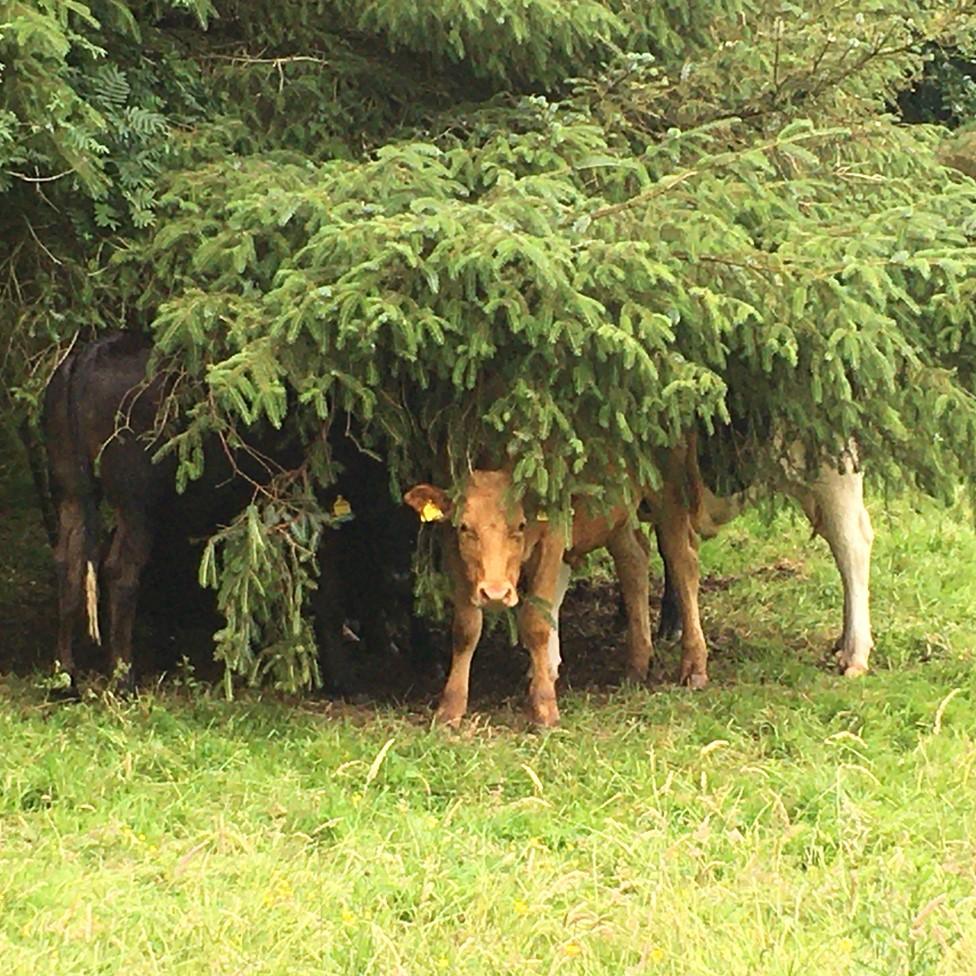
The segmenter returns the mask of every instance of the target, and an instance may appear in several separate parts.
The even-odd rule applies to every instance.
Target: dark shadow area
[[[3,553],[0,580],[0,671],[26,675],[47,671],[51,664],[56,630],[56,590],[52,556],[21,444],[6,434],[0,469],[0,545]],[[135,646],[142,685],[188,676],[205,684],[217,684],[223,677],[223,666],[213,658],[212,634],[220,625],[213,592],[200,589],[196,578],[202,543],[189,541],[175,529],[160,532],[141,588]],[[625,657],[625,628],[618,611],[618,589],[614,580],[598,577],[574,581],[564,605],[561,626],[563,664],[560,685],[563,690],[605,691],[621,683]],[[449,625],[432,625],[432,652],[419,668],[402,655],[369,653],[350,635],[345,642],[348,664],[344,697],[356,703],[395,704],[421,709],[436,701],[449,659]],[[471,709],[478,710],[521,701],[525,691],[528,654],[511,643],[510,628],[505,619],[486,620],[486,628],[471,670]],[[672,642],[658,643],[648,683],[652,686],[672,684],[676,678],[681,650]],[[100,685],[106,664],[104,650],[85,640],[78,640],[78,657],[85,681]],[[730,651],[728,634],[709,633],[709,642],[720,659]],[[727,588],[733,581],[718,577],[701,581],[703,593]],[[660,584],[652,583],[652,623],[659,613]],[[323,693],[310,692],[311,699],[324,697]]]

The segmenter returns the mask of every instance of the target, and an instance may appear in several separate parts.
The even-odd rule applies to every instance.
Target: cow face
[[[458,551],[465,576],[470,587],[472,605],[481,608],[514,607],[518,602],[517,588],[521,567],[526,555],[526,521],[522,504],[510,498],[511,478],[505,471],[473,471],[468,479],[460,504],[460,516],[456,521]],[[419,513],[422,519],[429,521],[451,516],[453,509],[445,491],[430,485],[417,485],[405,494],[405,501]]]

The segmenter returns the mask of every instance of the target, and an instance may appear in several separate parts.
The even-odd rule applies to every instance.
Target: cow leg
[[[109,552],[104,565],[104,574],[108,587],[109,621],[110,676],[116,680],[121,691],[128,692],[134,688],[135,680],[132,668],[132,642],[134,622],[137,608],[140,576],[151,554],[152,537],[148,515],[142,509],[127,508],[117,511],[117,522]]]
[[[662,592],[660,614],[655,639],[660,640],[672,640],[681,636],[682,631],[680,603],[676,591],[672,572],[668,561],[665,557],[661,537],[660,529],[655,528],[655,533],[658,551],[662,559],[664,578],[664,584]]]
[[[406,649],[406,655],[412,674],[418,678],[430,675],[443,676],[446,662],[441,651],[437,649],[426,620],[411,607],[408,625],[408,645]]]
[[[555,687],[560,659],[558,627],[558,613],[569,582],[570,568],[563,560],[565,548],[557,533],[547,533],[539,543],[541,549],[538,563],[529,590],[529,596],[524,603],[519,618],[520,640],[530,654],[529,708],[532,722],[549,728],[558,724],[559,718]]]
[[[341,577],[340,557],[342,542],[339,530],[326,529],[322,535],[317,556],[319,571],[317,587],[309,598],[313,613],[318,655],[319,672],[323,693],[329,696],[341,697],[349,692],[349,658],[342,637],[346,603]]]
[[[844,595],[844,615],[843,630],[836,647],[839,667],[848,678],[863,675],[868,669],[868,662],[873,643],[871,633],[869,579],[873,531],[869,515],[863,503],[863,474],[853,470],[853,463],[848,460],[845,471],[841,473],[832,466],[825,465],[819,477],[806,491],[799,494],[799,499],[812,523],[814,531],[825,538],[833,555],[842,580]]]
[[[559,669],[561,665],[561,650],[559,630],[559,623],[561,608],[570,582],[572,570],[569,564],[562,560],[559,566],[552,606],[548,614],[551,624],[547,646],[549,672],[553,683],[558,679]],[[534,663],[530,661],[529,676],[530,683],[534,676]]]
[[[699,564],[697,550],[697,537],[692,526],[690,515],[685,504],[669,492],[657,530],[665,565],[669,566],[674,585],[674,592],[680,608],[683,650],[680,677],[681,682],[696,690],[707,686],[707,647],[701,625],[698,600],[699,584]]]
[[[66,499],[59,504],[57,541],[55,547],[55,561],[57,570],[59,623],[56,650],[55,671],[67,673],[70,680],[69,692],[76,692],[76,672],[72,647],[75,628],[85,603],[85,579],[87,570],[85,556],[85,522],[83,505],[78,499]]]
[[[452,658],[450,670],[435,717],[439,723],[453,725],[458,723],[467,710],[471,662],[481,634],[483,622],[483,611],[470,603],[470,596],[466,591],[455,594],[455,609],[452,630]]]
[[[649,611],[648,555],[643,535],[628,524],[624,524],[615,529],[608,538],[607,545],[614,562],[628,621],[628,657],[625,680],[641,683],[646,680],[652,651]]]

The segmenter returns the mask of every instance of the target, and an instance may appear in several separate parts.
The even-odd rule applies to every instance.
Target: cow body
[[[560,662],[558,616],[569,582],[572,564],[594,549],[606,547],[611,553],[621,586],[628,619],[628,677],[639,682],[646,678],[652,650],[648,603],[648,549],[631,512],[619,507],[608,513],[590,514],[583,505],[575,506],[570,539],[546,521],[527,520],[521,501],[512,496],[510,474],[505,471],[476,470],[469,475],[460,499],[454,525],[444,524],[445,567],[453,587],[452,666],[436,713],[439,722],[457,724],[467,709],[470,665],[481,634],[484,609],[516,606],[520,578],[524,578],[526,598],[521,604],[518,621],[519,636],[530,657],[528,704],[532,720],[543,727],[557,724],[559,717],[555,688]],[[690,496],[695,497],[695,470],[688,467],[688,455],[682,448],[673,453],[662,490],[648,497],[670,559],[675,583],[680,593],[684,648],[681,679],[694,688],[707,683],[707,651],[698,615],[698,566]],[[423,518],[450,517],[453,508],[446,492],[431,485],[417,485],[404,498]]]
[[[77,620],[84,612],[90,636],[99,643],[98,580],[104,578],[108,595],[108,640],[112,669],[122,668],[131,676],[131,642],[139,579],[151,551],[155,516],[171,490],[174,474],[172,461],[153,467],[148,456],[148,446],[134,435],[152,431],[164,387],[160,380],[146,381],[147,347],[139,337],[120,333],[72,351],[54,373],[45,394],[44,423],[52,492],[57,512],[58,532],[55,553],[58,580],[59,622],[56,656],[57,666],[75,682],[75,666],[72,647]],[[103,498],[115,513],[116,523],[107,557],[101,560],[99,505]]]
[[[836,463],[824,463],[813,481],[804,478],[805,460],[797,448],[783,465],[783,474],[776,487],[797,499],[808,518],[814,531],[827,541],[841,577],[843,592],[843,624],[835,648],[839,669],[850,678],[866,673],[873,644],[870,615],[870,561],[874,534],[863,496],[863,473],[859,470],[856,451],[852,445]],[[752,488],[728,498],[718,498],[706,487],[703,493],[701,532],[704,539],[717,534],[721,526],[735,518],[749,502]],[[662,547],[665,566],[665,581],[658,636],[678,635],[681,629],[680,596],[672,582],[669,560]]]
[[[151,462],[158,412],[166,391],[164,379],[145,377],[151,346],[142,336],[119,332],[76,349],[59,365],[46,391],[44,420],[49,466],[58,524],[55,557],[58,577],[59,623],[56,653],[59,669],[68,674],[75,689],[76,671],[72,645],[79,618],[86,617],[90,636],[100,642],[98,592],[100,583],[107,602],[107,639],[110,667],[124,688],[133,685],[132,636],[141,578],[161,529],[189,537],[206,537],[241,510],[253,495],[254,485],[269,478],[273,465],[240,456],[231,460],[214,444],[207,445],[204,477],[178,496],[175,490],[175,461]],[[325,678],[341,684],[341,627],[348,613],[361,619],[367,645],[389,645],[390,632],[386,603],[411,598],[409,574],[416,529],[408,512],[390,498],[384,465],[342,443],[339,448],[346,471],[338,488],[364,503],[351,524],[326,532],[319,558],[321,570],[316,609],[316,627]],[[276,434],[266,452],[279,463],[291,466],[300,460],[298,449]],[[98,508],[103,500],[112,511],[114,526],[103,556]]]

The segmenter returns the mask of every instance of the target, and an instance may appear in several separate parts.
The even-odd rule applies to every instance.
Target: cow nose
[[[507,607],[513,607],[518,603],[518,597],[515,588],[509,581],[493,583],[487,582],[480,584],[478,591],[479,602],[483,605],[501,604]]]

